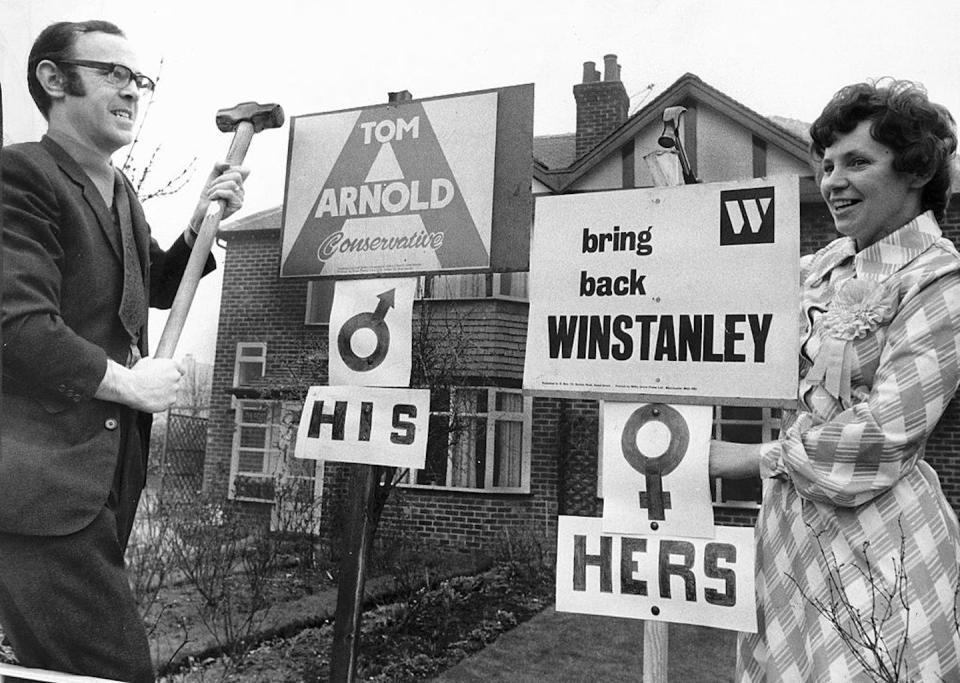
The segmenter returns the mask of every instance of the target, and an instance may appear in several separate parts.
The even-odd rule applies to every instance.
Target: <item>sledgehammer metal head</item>
[[[217,128],[224,132],[234,132],[234,137],[226,157],[227,163],[234,165],[242,163],[253,135],[267,128],[278,128],[284,124],[284,114],[280,104],[261,104],[253,102],[245,102],[227,109],[222,109],[217,112],[216,119]]]
[[[284,122],[284,113],[282,107],[278,104],[261,104],[254,102],[244,102],[230,108],[219,110],[216,115],[216,124],[221,132],[232,132],[243,122],[250,122],[253,127],[253,132],[257,133],[267,128],[280,128]]]

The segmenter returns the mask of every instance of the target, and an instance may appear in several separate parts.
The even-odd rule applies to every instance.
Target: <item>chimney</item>
[[[615,54],[609,54],[604,57],[603,80],[593,61],[583,63],[583,81],[572,88],[577,107],[576,124],[576,157],[579,158],[591,150],[610,133],[626,121],[629,108],[629,97],[623,84],[620,79],[620,67]]]
[[[412,101],[413,97],[409,90],[402,90],[400,91],[396,91],[388,92],[388,103],[395,104]]]

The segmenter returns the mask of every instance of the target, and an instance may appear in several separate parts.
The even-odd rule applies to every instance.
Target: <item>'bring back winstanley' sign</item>
[[[748,181],[538,197],[531,259],[530,300],[523,388],[539,392],[637,396],[668,401],[713,404],[749,399],[752,404],[777,405],[796,398],[797,317],[799,292],[799,186],[796,176]]]

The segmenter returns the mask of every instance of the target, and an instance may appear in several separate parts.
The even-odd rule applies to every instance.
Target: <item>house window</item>
[[[294,452],[301,405],[290,402],[251,400],[238,400],[236,404],[234,437],[232,446],[231,469],[229,494],[234,500],[273,503],[292,487],[300,482],[313,482],[316,475],[316,461],[296,458]],[[307,489],[313,488],[311,483]]]
[[[528,300],[528,272],[524,271],[522,272],[498,273],[493,274],[494,280],[494,297],[521,300],[525,301]]]
[[[322,280],[312,280],[307,283],[307,295],[304,325],[329,325],[335,284],[335,280],[331,279]]]
[[[431,391],[431,409],[425,468],[408,472],[400,482],[409,486],[492,492],[529,492],[531,400],[518,390],[485,387],[461,387],[443,391]]]
[[[428,276],[425,279],[423,298],[438,299],[471,299],[486,298],[488,294],[488,273],[470,273],[468,274],[447,274]]]
[[[781,409],[771,408],[728,406],[720,406],[714,409],[714,436],[718,439],[741,443],[759,443],[779,439]],[[759,477],[744,479],[725,479],[717,477],[712,479],[711,496],[714,505],[722,507],[738,507],[757,508],[761,501],[761,482]]]
[[[418,284],[417,297],[423,299],[468,299],[501,298],[526,301],[528,297],[527,283],[528,279],[528,272],[504,273],[443,274],[420,277]]]
[[[239,342],[237,346],[233,387],[248,387],[254,385],[265,375],[266,363],[266,344],[261,342]]]

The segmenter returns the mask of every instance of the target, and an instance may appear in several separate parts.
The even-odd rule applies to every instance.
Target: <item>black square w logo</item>
[[[774,225],[774,187],[756,188],[720,191],[720,245],[736,245],[770,243],[775,242]]]

